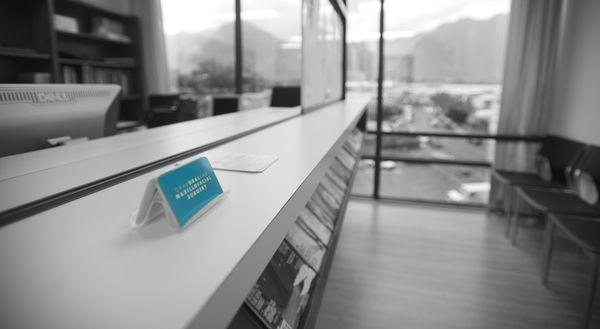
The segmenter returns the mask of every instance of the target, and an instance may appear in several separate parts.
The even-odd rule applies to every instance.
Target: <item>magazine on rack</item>
[[[358,153],[361,147],[362,142],[364,134],[358,129],[355,128],[350,135],[350,136],[347,141],[347,142],[351,147],[354,151],[356,153]]]
[[[352,152],[346,148],[343,147],[341,151],[345,156],[349,157],[350,160],[354,162],[357,160],[358,160],[359,156],[356,154]]]
[[[328,245],[331,236],[331,232],[324,223],[317,218],[309,209],[305,207],[301,212],[297,220],[304,223],[308,229],[312,231],[324,245]]]
[[[350,178],[351,174],[351,171],[345,167],[341,163],[337,157],[336,157],[332,164],[330,168],[345,182],[347,183]]]
[[[321,244],[316,235],[306,228],[304,223],[300,221],[296,221],[295,223],[287,234],[286,238],[295,249],[316,272],[320,269],[321,263],[325,253],[325,246]]]
[[[271,329],[291,329],[296,328],[307,304],[312,290],[313,282],[316,276],[316,272],[310,268],[286,240],[284,240],[251,290],[246,298],[246,303],[263,321]]]
[[[334,226],[334,220],[333,216],[328,213],[324,208],[326,206],[322,205],[319,205],[319,204],[315,202],[314,197],[307,203],[307,208],[322,222],[324,223],[326,227],[330,230],[333,230]]]
[[[341,189],[345,191],[348,187],[347,183],[344,182],[341,177],[336,174],[332,169],[330,169],[326,172],[326,176]]]
[[[321,184],[325,190],[331,194],[336,200],[339,204],[341,204],[344,198],[345,194],[343,190],[342,190],[334,184],[331,180],[331,179],[326,176],[325,176],[321,183]]]
[[[351,171],[353,169],[356,162],[356,158],[352,155],[344,148],[342,148],[338,154],[337,157],[344,166],[347,169]]]
[[[337,209],[328,205],[328,204],[321,196],[316,190],[311,199],[317,206],[321,208],[322,211],[326,214],[333,224],[332,228],[335,223],[336,218],[337,214]]]
[[[322,184],[320,184],[317,189],[317,193],[322,199],[329,208],[330,209],[336,214],[338,212],[342,202],[338,202],[334,196],[325,189],[323,188]]]
[[[249,306],[242,304],[235,316],[226,329],[264,329],[264,325],[257,317],[250,308]]]

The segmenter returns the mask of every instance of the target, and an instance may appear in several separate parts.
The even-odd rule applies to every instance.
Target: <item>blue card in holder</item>
[[[202,157],[159,176],[148,183],[139,211],[133,223],[134,226],[141,226],[164,213],[177,228],[184,228],[198,218],[223,196],[223,190],[217,178],[211,165],[206,157]]]

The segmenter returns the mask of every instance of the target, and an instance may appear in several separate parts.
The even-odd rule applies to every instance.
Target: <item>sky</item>
[[[234,0],[161,0],[163,12],[163,26],[166,34],[170,35],[182,32],[197,32],[214,29],[235,19]],[[242,19],[251,22],[283,39],[287,39],[292,36],[300,34],[300,24],[301,0],[242,0]]]
[[[385,27],[384,38],[391,39],[414,36],[419,33],[431,30],[443,24],[455,21],[462,18],[468,18],[484,20],[500,14],[508,13],[510,9],[510,0],[385,0]],[[348,37],[350,41],[374,40],[378,38],[379,14],[380,5],[378,0],[348,0]]]
[[[510,0],[385,0],[386,23],[384,36],[388,39],[410,37],[421,32],[431,30],[440,25],[463,18],[488,19],[499,14],[508,13],[510,8]],[[225,23],[234,21],[234,0],[161,0],[163,8],[163,25],[166,34],[176,34],[182,32],[195,32],[215,29]],[[300,33],[300,0],[242,0],[242,19],[249,21],[285,40],[297,40]],[[376,40],[378,36],[379,0],[347,0],[348,8],[348,41]]]

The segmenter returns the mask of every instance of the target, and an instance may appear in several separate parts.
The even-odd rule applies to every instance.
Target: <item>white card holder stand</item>
[[[152,179],[147,186],[139,208],[132,215],[130,222],[132,228],[138,228],[146,226],[149,223],[163,216],[167,218],[173,228],[182,229],[193,223],[213,207],[217,203],[224,198],[229,193],[228,189],[208,203],[189,220],[184,227],[180,227],[177,220],[168,203],[162,194],[162,192],[156,185],[156,180]]]
[[[164,202],[158,191],[155,185],[151,192],[150,190],[152,185],[154,185],[154,180],[149,183],[145,191],[142,201],[138,210],[134,214],[131,219],[131,226],[135,228],[142,227],[162,215],[166,215],[165,207]]]

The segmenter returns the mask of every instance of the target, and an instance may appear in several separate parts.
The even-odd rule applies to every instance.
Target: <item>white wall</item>
[[[564,43],[557,68],[555,98],[549,132],[584,142],[600,145],[600,0],[567,0],[568,8],[564,33]]]

